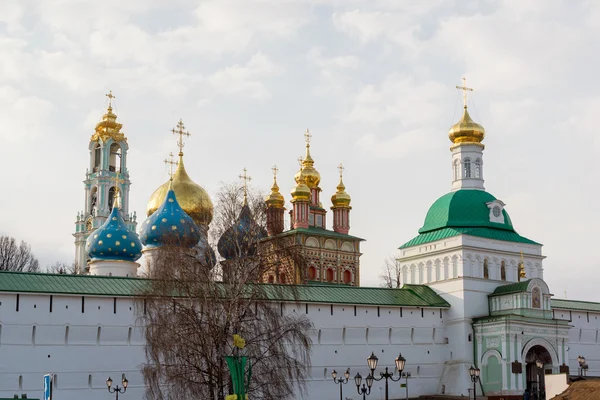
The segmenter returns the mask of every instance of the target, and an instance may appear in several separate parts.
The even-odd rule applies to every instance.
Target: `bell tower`
[[[120,212],[128,229],[135,232],[136,228],[136,213],[129,214],[129,190],[131,184],[127,167],[127,154],[128,148],[127,139],[121,131],[122,125],[117,122],[117,116],[113,113],[112,100],[116,97],[110,92],[106,95],[108,99],[108,108],[101,121],[96,124],[95,131],[90,139],[89,146],[90,159],[84,182],[84,210],[77,213],[76,222],[75,220],[76,230],[74,234],[75,240],[75,260],[78,273],[85,273],[88,269],[88,255],[85,248],[87,238],[106,221],[111,212],[116,193],[120,192],[121,199]],[[119,189],[115,188],[115,181],[121,183]]]

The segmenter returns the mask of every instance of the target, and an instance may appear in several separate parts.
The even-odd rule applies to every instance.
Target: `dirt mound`
[[[551,400],[596,400],[600,399],[600,380],[584,380],[580,381],[574,382],[561,394],[556,396]]]

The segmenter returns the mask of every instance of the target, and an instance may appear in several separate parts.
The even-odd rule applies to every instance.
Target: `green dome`
[[[490,222],[490,210],[486,204],[495,201],[495,197],[489,193],[479,190],[458,190],[444,195],[434,202],[427,213],[423,227],[418,232],[423,233],[428,232],[442,228],[479,227],[485,227],[514,231],[510,217],[506,211],[502,210],[504,218],[504,223]]]

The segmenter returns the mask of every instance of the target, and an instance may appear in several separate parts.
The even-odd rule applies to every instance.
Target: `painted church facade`
[[[343,183],[340,168],[340,181],[331,199],[332,229],[327,229],[327,211],[321,201],[320,177],[311,154],[308,131],[306,149],[292,194],[289,231],[284,229],[285,201],[275,181],[267,202],[267,241],[280,235],[293,236],[311,261],[303,277],[292,267],[273,271],[263,278],[266,284],[299,284],[300,302],[281,304],[285,312],[305,313],[314,322],[311,376],[307,398],[334,398],[340,389],[331,381],[332,370],[368,374],[366,359],[372,352],[379,357],[379,368],[392,367],[399,352],[406,358],[405,372],[410,372],[407,386],[411,397],[430,394],[468,395],[472,384],[467,371],[473,365],[482,370],[478,391],[489,395],[518,396],[547,374],[556,374],[568,367],[575,374],[578,354],[587,357],[590,375],[600,374],[600,303],[554,299],[544,280],[542,245],[517,233],[503,202],[484,190],[483,127],[472,120],[465,105],[461,120],[450,129],[452,190],[433,203],[417,236],[399,247],[402,289],[360,287],[360,238],[350,235],[350,198]],[[180,152],[176,173],[150,197],[148,216],[136,235],[137,218],[128,211],[129,174],[126,165],[126,142],[110,106],[90,142],[91,169],[85,174],[85,209],[77,215],[75,238],[76,254],[88,273],[79,275],[0,273],[0,398],[24,393],[37,398],[42,391],[44,373],[56,374],[55,392],[58,399],[106,399],[105,379],[126,374],[129,384],[126,396],[141,399],[145,390],[140,368],[145,361],[143,330],[136,316],[144,309],[135,296],[147,281],[135,277],[139,256],[159,251],[165,235],[186,232],[185,250],[210,258],[206,236],[213,215],[211,197],[187,175],[183,162],[183,122],[179,128]],[[406,397],[406,390],[397,383],[390,386],[390,397]],[[155,216],[167,206],[180,216],[172,220]],[[346,398],[359,398],[352,381],[343,387]],[[372,389],[377,396],[383,386],[377,381]]]

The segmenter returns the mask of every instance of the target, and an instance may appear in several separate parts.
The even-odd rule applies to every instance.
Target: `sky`
[[[304,147],[304,131],[309,128],[312,134],[311,153],[320,172],[323,204],[327,207],[338,181],[337,164],[345,164],[344,181],[353,201],[351,234],[367,239],[361,247],[361,285],[378,285],[382,262],[418,233],[430,204],[451,189],[451,157],[447,129],[460,118],[461,98],[455,87],[466,75],[467,85],[475,89],[469,102],[471,116],[485,127],[485,189],[504,202],[518,233],[544,244],[544,277],[555,297],[600,301],[596,286],[600,265],[597,249],[600,208],[598,204],[600,137],[596,129],[600,106],[599,53],[600,3],[595,1],[516,0],[512,1],[261,0],[228,1],[148,0],[0,0],[0,181],[3,187],[0,232],[28,242],[44,267],[57,261],[71,263],[74,257],[73,231],[76,215],[84,206],[83,180],[89,163],[88,140],[106,108],[109,89],[116,97],[112,104],[129,142],[128,167],[132,181],[130,207],[142,221],[150,194],[168,178],[163,160],[177,145],[171,130],[181,118],[192,135],[184,148],[187,173],[213,195],[225,183],[235,182],[245,166],[253,188],[267,192],[272,183],[271,166],[279,166],[278,182],[287,201]]]

